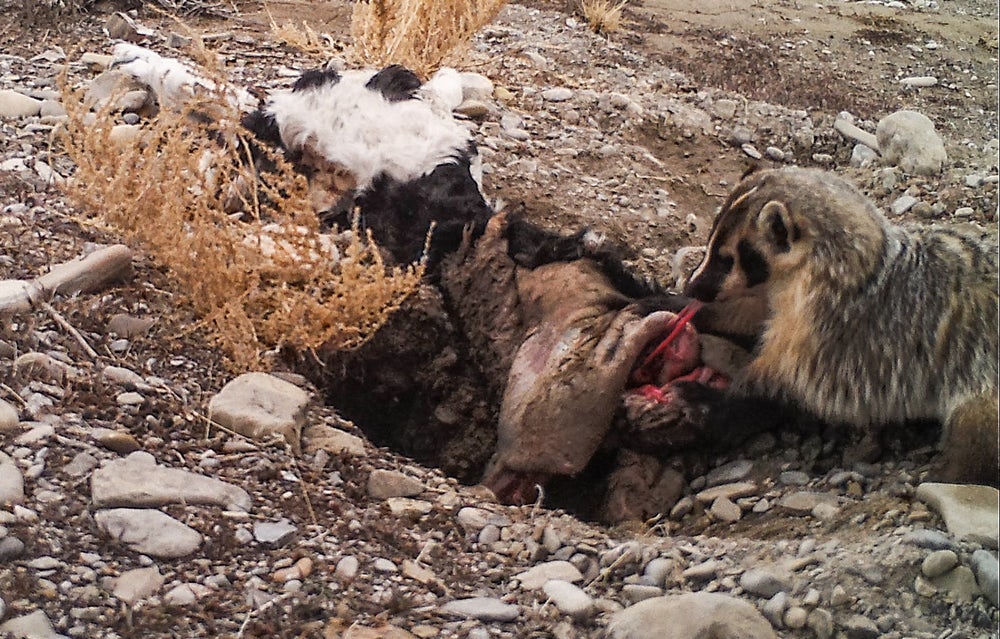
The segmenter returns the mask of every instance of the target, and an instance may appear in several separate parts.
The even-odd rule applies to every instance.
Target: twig
[[[246,629],[252,617],[257,613],[263,612],[284,600],[289,598],[296,593],[292,592],[287,592],[272,599],[266,602],[257,608],[256,609],[252,609],[248,612],[237,633],[235,639],[241,639],[244,635]]]
[[[533,505],[531,513],[531,518],[533,519],[537,517],[542,507],[542,504],[544,500],[544,487],[540,484],[534,484],[537,492],[537,497]]]
[[[28,408],[28,404],[15,390],[5,383],[0,383],[0,387],[10,393],[24,408]]]
[[[309,515],[313,525],[318,526],[319,524],[309,496],[306,489],[304,475],[298,460],[289,449],[289,453],[292,463],[292,464],[297,472],[299,480],[298,482]]]
[[[99,359],[99,355],[89,344],[82,334],[74,327],[48,302],[43,302],[42,307],[61,327],[77,340],[89,357],[94,360]]]

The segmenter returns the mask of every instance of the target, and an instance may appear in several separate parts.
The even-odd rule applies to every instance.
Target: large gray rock
[[[941,515],[949,532],[959,540],[971,540],[992,548],[997,548],[1000,537],[1000,525],[997,520],[1000,513],[1000,491],[992,487],[976,485],[962,485],[938,483],[923,483],[917,488],[916,497],[927,504]]]
[[[481,621],[492,621],[509,622],[517,618],[519,614],[519,608],[514,605],[505,603],[498,599],[483,597],[470,598],[455,600],[447,603],[439,609],[446,614],[462,617],[477,619]]]
[[[134,569],[121,574],[115,583],[114,589],[112,594],[120,600],[127,604],[133,604],[149,597],[157,592],[163,586],[165,579],[156,566],[145,568]]]
[[[0,433],[5,433],[14,431],[18,427],[19,421],[19,414],[15,407],[4,400],[0,399]]]
[[[39,114],[41,109],[41,101],[28,96],[13,90],[0,90],[0,118],[20,118],[34,116]]]
[[[661,639],[665,637],[672,639],[778,639],[769,622],[749,603],[724,594],[699,592],[647,599],[613,615],[607,627],[606,634],[607,639]]]
[[[216,479],[187,471],[159,466],[151,454],[139,450],[122,459],[118,459],[94,471],[91,477],[92,503],[97,508],[126,507],[156,507],[170,503],[213,504],[236,510],[250,510],[251,498],[245,490]]]
[[[789,570],[772,565],[750,569],[740,577],[740,586],[747,592],[766,598],[770,598],[782,591],[790,591],[793,583],[792,575]]]
[[[65,639],[65,635],[57,634],[51,622],[42,610],[37,610],[29,614],[11,619],[0,625],[0,636],[9,636],[15,639]]]
[[[425,490],[425,486],[420,480],[406,475],[400,472],[380,469],[376,469],[370,474],[367,486],[368,495],[374,499],[386,499],[394,497],[410,497],[420,494]]]
[[[980,589],[987,600],[991,602],[994,607],[1000,607],[1000,564],[996,555],[984,550],[980,549],[973,552],[970,563]]]
[[[518,574],[515,578],[520,581],[523,590],[536,590],[540,588],[549,580],[560,580],[573,583],[583,580],[583,576],[575,566],[567,561],[550,561],[535,566],[528,570]]]
[[[305,414],[310,398],[310,394],[295,385],[268,374],[259,372],[252,372],[241,375],[227,384],[209,403],[210,416],[212,420],[227,428],[252,439],[262,439],[274,434],[281,434],[297,454],[299,450],[300,432],[305,420]]]
[[[562,580],[549,580],[543,587],[543,591],[562,613],[575,619],[587,619],[593,615],[595,605],[593,599],[578,586]]]
[[[12,458],[0,451],[0,505],[8,506],[23,502],[24,496],[23,477],[19,468]]]
[[[944,143],[936,131],[933,122],[921,113],[905,110],[901,110],[882,118],[877,125],[876,134],[879,151],[887,163],[897,165],[907,173],[930,176],[940,173],[947,159]]]
[[[177,558],[189,555],[199,547],[203,539],[200,533],[163,512],[156,510],[119,508],[99,511],[93,517],[101,530],[113,538],[126,544],[134,551],[155,557],[166,558]]]

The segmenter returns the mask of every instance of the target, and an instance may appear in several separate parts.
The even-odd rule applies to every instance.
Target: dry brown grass
[[[351,25],[354,54],[363,65],[381,67],[391,64],[401,64],[426,77],[436,70],[461,47],[466,45],[480,28],[492,21],[507,0],[360,0],[354,4]]]
[[[78,167],[67,191],[95,223],[107,226],[138,244],[160,264],[168,268],[177,282],[176,290],[204,320],[237,369],[260,366],[266,351],[284,346],[309,349],[325,344],[339,348],[352,348],[366,341],[417,286],[423,270],[420,265],[387,268],[370,238],[354,230],[339,237],[339,260],[331,259],[308,199],[306,182],[277,156],[278,172],[258,178],[249,163],[247,145],[238,138],[238,114],[218,96],[202,96],[179,112],[164,110],[131,142],[116,142],[113,137],[114,117],[107,111],[99,112],[94,123],[85,123],[86,110],[80,92],[65,91],[64,101],[70,116],[63,140],[64,148]],[[235,192],[243,193],[247,211],[241,221],[223,211]],[[195,124],[194,113],[226,113],[212,124]]]
[[[622,12],[628,0],[615,1],[611,0],[582,0],[580,7],[583,17],[593,31],[600,34],[618,31],[622,26]]]

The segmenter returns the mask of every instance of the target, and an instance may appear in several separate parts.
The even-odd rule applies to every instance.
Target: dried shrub
[[[404,65],[425,76],[429,75],[443,64],[444,60],[458,48],[467,44],[478,30],[496,17],[507,0],[360,0],[354,4],[351,25],[354,55],[365,65],[380,67],[395,63]]]
[[[583,0],[580,6],[581,13],[591,29],[596,33],[603,34],[618,31],[622,26],[622,13],[627,1],[614,2],[610,0]]]
[[[67,90],[64,99],[70,117],[63,138],[64,149],[78,167],[67,188],[70,196],[87,211],[95,223],[105,225],[138,243],[175,277],[178,293],[189,302],[238,370],[259,366],[265,351],[286,346],[307,350],[323,344],[346,350],[365,342],[416,287],[423,273],[422,265],[387,268],[371,238],[354,229],[337,235],[338,242],[319,232],[317,218],[310,205],[305,180],[278,156],[272,158],[278,170],[259,177],[251,166],[247,143],[239,137],[238,112],[220,95],[200,95],[177,111],[163,109],[136,138],[122,142],[109,109],[88,115],[81,93]],[[239,193],[248,211],[241,219],[224,211]]]

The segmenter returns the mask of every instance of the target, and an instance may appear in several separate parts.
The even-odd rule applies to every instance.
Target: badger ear
[[[799,239],[801,232],[791,213],[783,202],[777,200],[773,200],[766,203],[761,209],[757,217],[757,228],[762,237],[778,252],[787,252],[793,243]]]

